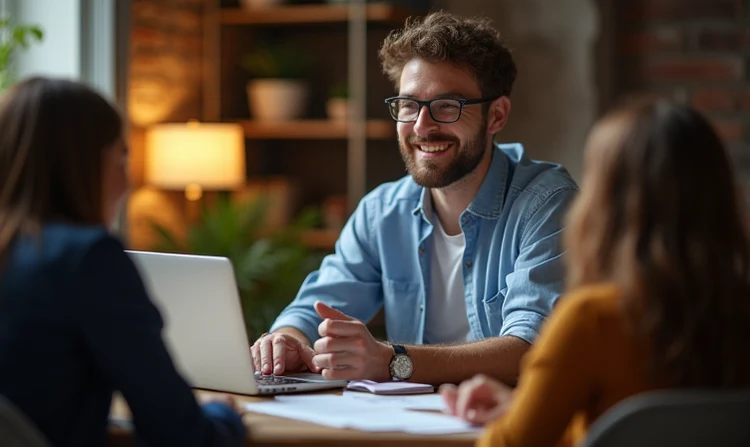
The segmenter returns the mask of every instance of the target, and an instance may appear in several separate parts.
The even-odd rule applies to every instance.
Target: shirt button
[[[423,254],[425,250],[424,249],[421,245],[418,250],[419,253],[422,254]]]
[[[467,268],[471,268],[472,266],[472,262],[470,261],[468,261],[465,263],[466,267]]]
[[[424,311],[424,306],[422,305],[419,306],[419,311],[422,312]]]

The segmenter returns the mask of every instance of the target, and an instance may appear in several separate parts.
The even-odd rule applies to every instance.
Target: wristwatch
[[[390,373],[393,380],[398,381],[408,380],[411,376],[413,372],[413,363],[404,346],[396,344],[392,345],[394,353],[390,363]]]

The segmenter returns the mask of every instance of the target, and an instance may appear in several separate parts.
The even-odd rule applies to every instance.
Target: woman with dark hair
[[[162,319],[121,244],[105,230],[116,214],[117,205],[126,190],[125,149],[121,116],[106,100],[84,85],[70,81],[36,78],[19,83],[0,97],[0,393],[18,407],[55,446],[103,446],[107,444],[107,424],[113,391],[120,391],[130,407],[138,437],[150,445],[211,446],[244,445],[244,427],[230,400],[198,406],[189,386],[176,371],[161,337]]]
[[[448,385],[442,391],[452,412],[478,424],[500,418],[488,427],[479,446],[568,445],[583,438],[589,425],[610,407],[629,396],[653,389],[687,388],[728,389],[750,386],[750,358],[746,353],[750,342],[750,248],[738,203],[739,195],[725,148],[708,122],[692,109],[663,102],[632,105],[610,114],[597,124],[590,135],[585,154],[585,172],[581,192],[569,214],[565,237],[569,293],[559,302],[526,359],[517,391],[481,376],[464,383],[457,389]]]

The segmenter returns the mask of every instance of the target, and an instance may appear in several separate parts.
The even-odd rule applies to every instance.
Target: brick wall
[[[143,130],[154,123],[170,121],[184,121],[201,118],[201,84],[203,11],[205,0],[132,0],[132,26],[130,36],[130,52],[128,110],[131,126],[131,163],[130,170],[131,184],[138,186],[143,182]]]
[[[130,248],[144,250],[153,248],[154,238],[150,222],[157,222],[180,235],[184,230],[183,197],[179,192],[163,191],[144,186],[145,156],[145,131],[149,125],[161,122],[184,121],[201,118],[201,87],[203,10],[206,0],[132,0],[131,18],[128,104],[129,132],[129,176],[131,191],[127,201],[126,216],[122,230]]]
[[[620,95],[651,95],[670,98],[693,105],[709,117],[728,144],[737,168],[739,180],[747,195],[747,204],[750,211],[750,0],[615,0],[619,51],[618,83]]]

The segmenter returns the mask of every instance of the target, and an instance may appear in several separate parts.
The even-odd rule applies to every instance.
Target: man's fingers
[[[320,324],[318,328],[318,332],[321,337],[349,337],[362,334],[367,329],[362,322],[358,320],[345,320],[325,319]]]
[[[251,355],[253,363],[253,367],[254,371],[261,372],[261,361],[259,345],[259,341],[256,341],[251,348]]]
[[[335,353],[316,354],[313,358],[313,362],[321,369],[331,369],[352,368],[361,371],[364,363],[363,357],[357,355],[353,355],[348,353],[334,352]]]
[[[323,336],[314,343],[313,348],[317,354],[337,352],[346,352],[359,355],[365,355],[365,344],[361,337],[339,337]]]
[[[362,373],[354,368],[345,367],[338,369],[322,369],[321,374],[325,379],[330,380],[356,380],[360,378]]]
[[[278,375],[283,374],[285,367],[286,345],[280,337],[276,337],[272,343],[273,354],[273,374]]]
[[[273,349],[271,337],[267,336],[262,339],[260,344],[261,360],[261,373],[265,375],[270,375],[273,370]]]
[[[302,361],[308,368],[311,372],[320,373],[320,368],[313,362],[313,358],[315,355],[315,351],[311,348],[307,346],[301,346],[300,349],[299,354]]]
[[[314,307],[319,316],[324,319],[347,320],[355,320],[354,318],[349,316],[344,313],[325,304],[320,301],[316,301],[314,304]]]

